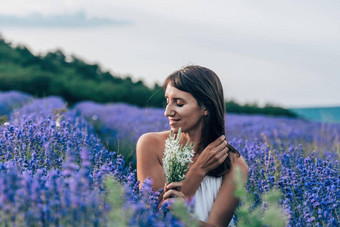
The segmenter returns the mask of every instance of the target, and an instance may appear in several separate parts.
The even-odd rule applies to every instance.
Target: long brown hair
[[[223,90],[220,80],[216,74],[211,70],[201,66],[191,65],[183,68],[169,75],[166,79],[163,85],[164,91],[168,84],[178,89],[191,94],[196,99],[199,106],[204,106],[208,111],[208,115],[204,117],[204,121],[201,136],[201,142],[198,146],[198,150],[195,152],[201,153],[205,147],[215,140],[220,136],[225,134],[225,122],[224,118],[225,114],[225,106]],[[222,175],[231,169],[231,162],[229,154],[225,161],[218,167],[208,173],[208,175],[217,177]],[[229,152],[235,153],[240,157],[240,153],[228,143]]]

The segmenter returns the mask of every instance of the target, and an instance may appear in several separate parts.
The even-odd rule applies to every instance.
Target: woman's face
[[[182,132],[193,132],[199,130],[196,132],[201,132],[203,124],[203,118],[207,113],[204,107],[200,107],[195,99],[190,93],[182,91],[168,84],[165,93],[165,97],[167,101],[167,105],[164,114],[167,118],[168,117],[171,128],[176,134],[181,126]]]

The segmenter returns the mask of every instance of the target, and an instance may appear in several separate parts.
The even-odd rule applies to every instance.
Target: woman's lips
[[[181,120],[179,119],[169,119],[169,124],[171,125],[175,124],[179,121]]]

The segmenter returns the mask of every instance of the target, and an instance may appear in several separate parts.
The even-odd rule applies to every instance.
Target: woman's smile
[[[198,105],[196,100],[190,93],[182,91],[168,84],[165,93],[165,97],[167,100],[167,105],[164,114],[169,120],[169,124],[175,132],[181,127],[183,132],[196,131],[200,132],[202,128],[203,124],[202,120],[204,115],[204,108]]]
[[[173,125],[179,122],[181,120],[179,119],[169,119],[169,124],[172,125]]]

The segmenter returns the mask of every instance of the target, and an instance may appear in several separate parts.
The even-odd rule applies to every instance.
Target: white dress
[[[210,176],[205,176],[195,194],[195,214],[198,218],[198,219],[207,223],[210,212],[210,211],[218,193],[220,187],[222,183],[222,177],[218,177],[218,178]],[[228,226],[235,226],[232,220],[231,220]]]

